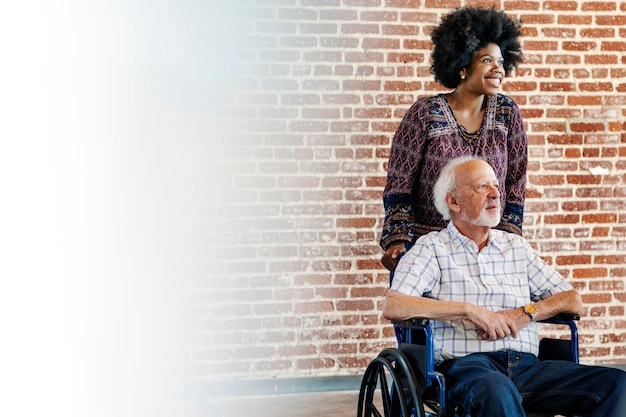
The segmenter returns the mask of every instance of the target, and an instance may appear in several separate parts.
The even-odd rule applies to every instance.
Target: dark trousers
[[[477,353],[442,364],[441,370],[446,378],[448,401],[459,406],[472,417],[525,417],[525,411],[558,414],[570,416],[617,417],[626,417],[626,372],[613,368],[581,365],[566,361],[539,361],[535,355],[504,350],[490,353]]]

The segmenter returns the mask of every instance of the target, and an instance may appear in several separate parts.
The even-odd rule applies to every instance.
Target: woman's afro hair
[[[508,75],[523,59],[520,43],[518,39],[521,35],[521,22],[512,20],[504,12],[493,9],[475,8],[459,8],[443,18],[441,24],[431,33],[431,38],[434,45],[431,69],[436,80],[448,88],[455,88],[460,82],[459,72],[470,65],[473,57],[476,52],[490,43],[496,43],[500,48],[503,56],[505,74]]]

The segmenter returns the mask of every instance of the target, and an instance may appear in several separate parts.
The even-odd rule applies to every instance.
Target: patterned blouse
[[[486,107],[482,125],[476,133],[470,133],[463,126],[458,125],[444,94],[418,99],[410,108],[400,123],[392,142],[387,175],[387,181],[383,196],[385,218],[380,244],[384,251],[397,242],[411,246],[418,237],[429,232],[443,229],[447,223],[437,211],[432,201],[432,189],[441,169],[450,159],[465,155],[475,155],[487,161],[493,167],[500,184],[504,186],[501,198],[503,213],[498,229],[521,234],[526,183],[527,155],[527,139],[519,108],[512,99],[504,95],[486,96]]]

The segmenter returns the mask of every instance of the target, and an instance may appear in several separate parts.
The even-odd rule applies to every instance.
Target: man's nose
[[[494,196],[498,198],[500,197],[499,187],[496,185],[490,185],[489,194],[489,195]]]

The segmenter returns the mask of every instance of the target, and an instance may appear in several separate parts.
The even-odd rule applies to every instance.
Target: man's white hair
[[[446,197],[448,193],[454,193],[457,191],[458,181],[456,177],[456,168],[463,163],[475,160],[485,161],[477,156],[469,155],[453,158],[447,163],[441,171],[433,187],[433,199],[434,205],[438,212],[442,215],[444,220],[449,220],[451,217],[449,208],[446,201]]]

